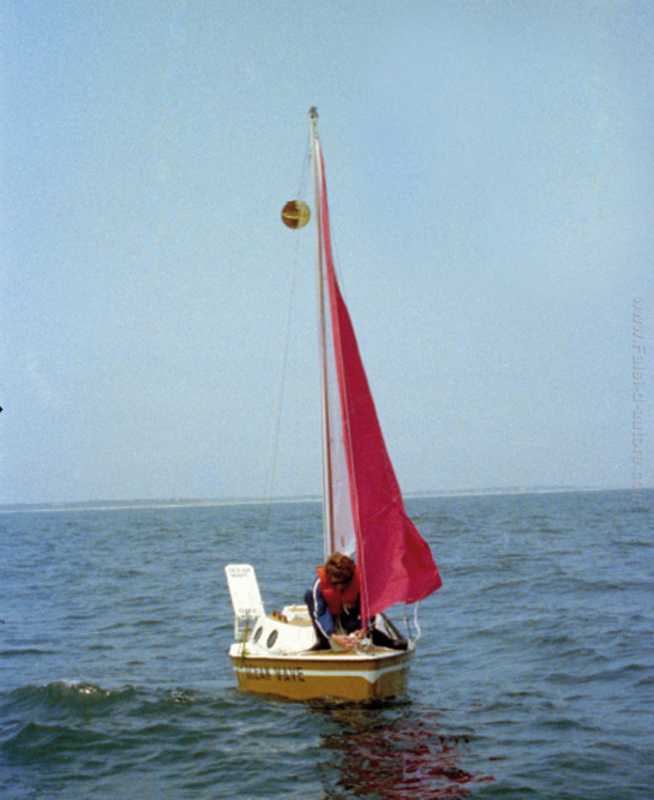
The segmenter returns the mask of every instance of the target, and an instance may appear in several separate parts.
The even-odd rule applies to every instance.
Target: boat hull
[[[320,699],[332,699],[356,702],[399,696],[407,690],[410,665],[413,657],[414,646],[411,642],[407,651],[397,651],[378,647],[367,653],[338,653],[322,651],[292,655],[254,655],[240,652],[240,647],[234,646],[230,654],[240,691],[276,696],[301,701]]]

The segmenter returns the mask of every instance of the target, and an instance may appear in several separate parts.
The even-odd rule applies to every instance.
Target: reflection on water
[[[384,800],[422,800],[453,799],[468,797],[470,785],[494,780],[489,776],[473,775],[459,765],[465,752],[470,748],[467,735],[450,735],[439,729],[437,712],[418,709],[410,704],[393,704],[376,708],[344,706],[318,709],[332,721],[332,730],[321,736],[322,748],[330,755],[323,760],[321,767],[325,800],[341,800],[345,797],[372,797]]]

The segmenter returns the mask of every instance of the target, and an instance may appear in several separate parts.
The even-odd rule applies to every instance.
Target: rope
[[[291,329],[298,271],[300,240],[299,232],[296,236],[291,268],[291,274],[287,306],[283,351],[275,399],[275,408],[271,430],[267,462],[269,466],[267,486],[264,495],[264,502],[266,509],[264,529],[269,535],[276,473],[279,439],[284,402],[284,397],[288,359],[290,349]],[[296,199],[302,200],[306,193],[311,157],[308,138],[307,141]],[[267,557],[267,545],[271,536],[266,536],[264,549]],[[296,532],[300,524],[296,523]]]

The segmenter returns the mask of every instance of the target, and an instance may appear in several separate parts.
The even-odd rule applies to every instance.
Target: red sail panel
[[[321,152],[318,147],[320,166],[320,210],[322,222],[322,243],[329,298],[334,352],[341,404],[342,421],[357,549],[357,557],[362,577],[362,618],[372,617],[396,603],[412,603],[422,600],[441,586],[441,579],[429,547],[406,514],[399,486],[385,444],[348,311],[336,280],[331,249],[326,188]]]

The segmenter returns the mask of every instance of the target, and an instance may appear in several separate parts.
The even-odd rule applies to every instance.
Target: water
[[[371,707],[294,704],[238,694],[226,652],[233,633],[231,607],[222,569],[227,562],[251,562],[257,570],[262,594],[270,610],[300,599],[320,556],[320,509],[314,504],[122,508],[0,512],[1,619],[0,630],[0,796],[4,800],[82,798],[154,800],[186,798],[289,798],[293,800],[342,800],[346,798],[476,798],[648,800],[654,796],[654,492],[648,491],[641,507],[627,491],[410,499],[407,509],[432,547],[444,580],[444,588],[420,606],[422,637],[407,697]]]

